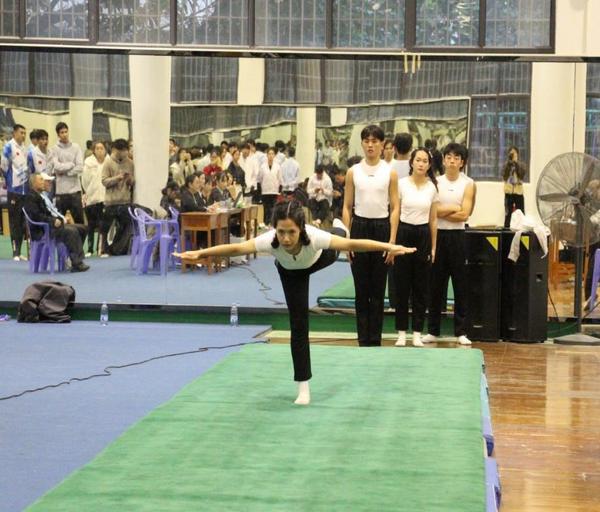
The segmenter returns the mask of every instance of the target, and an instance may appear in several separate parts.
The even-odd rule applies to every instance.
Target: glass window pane
[[[73,93],[75,97],[99,98],[108,96],[108,59],[107,55],[97,54],[79,54],[75,53],[72,55],[73,63],[73,76],[74,80],[73,89]]]
[[[103,42],[149,44],[168,44],[170,40],[170,0],[99,0],[100,11],[99,30],[99,40]]]
[[[371,96],[371,77],[372,61],[356,61],[357,72],[356,83],[356,92],[354,101],[358,104],[364,104],[369,103]]]
[[[255,7],[255,42],[256,46],[273,47],[325,47],[325,6],[326,2],[318,0],[305,0],[301,2],[294,0],[256,0]]]
[[[404,99],[428,99],[441,97],[440,86],[442,78],[445,62],[426,61],[422,61],[420,69],[414,73],[408,73],[404,75]]]
[[[171,101],[175,103],[180,102],[191,102],[208,103],[212,101],[221,102],[237,102],[238,59],[234,58],[208,57],[172,57]]]
[[[316,127],[326,127],[331,125],[330,109],[326,107],[316,107]]]
[[[404,32],[405,0],[334,0],[333,7],[333,47],[370,48],[404,48]]]
[[[475,66],[473,84],[473,95],[487,95],[496,94],[498,89],[499,73],[499,63],[489,62],[478,62]]]
[[[500,172],[497,159],[498,154],[497,147],[497,100],[493,99],[473,99],[471,107],[473,110],[469,152],[469,176],[475,179],[492,180],[500,180]]]
[[[325,101],[329,104],[352,104],[354,96],[355,72],[355,62],[348,60],[327,60],[325,63]]]
[[[14,37],[18,35],[18,8],[16,0],[0,0],[0,37]]]
[[[28,52],[8,51],[2,51],[0,54],[0,86],[3,93],[25,94],[29,94],[29,59],[33,54]]]
[[[321,103],[321,61],[314,59],[297,59],[296,82],[297,95],[296,100],[299,103]]]
[[[88,20],[87,0],[26,0],[26,36],[34,38],[86,39],[88,35],[87,19]]]
[[[417,0],[416,45],[421,46],[477,46],[479,29],[479,0]]]
[[[110,75],[110,89],[109,96],[111,97],[124,98],[130,98],[129,58],[129,55],[109,55]]]
[[[587,63],[587,94],[600,94],[600,63]]]
[[[600,98],[587,97],[586,114],[586,129],[585,152],[597,158],[600,158]]]
[[[486,46],[512,48],[527,48],[546,47],[550,46],[550,22],[551,0],[486,0]]]
[[[469,175],[474,178],[495,181],[501,181],[501,166],[506,156],[508,148],[513,145],[519,148],[521,159],[524,163],[529,161],[529,102],[529,98],[500,98],[498,99],[473,99],[472,104],[473,114],[472,118],[473,124],[471,130]]]
[[[236,58],[230,58],[212,57],[212,64],[211,83],[213,84],[211,101],[216,102],[223,102],[236,103],[238,90],[238,74],[239,60]]]
[[[246,0],[178,0],[178,44],[185,44],[241,46],[247,44],[247,27],[248,17]]]
[[[470,62],[458,62],[446,61],[441,85],[441,97],[463,96],[470,95],[471,93],[474,63]]]
[[[211,57],[172,57],[171,95],[173,102],[199,102],[208,103],[210,100],[210,61]]]
[[[398,60],[393,61],[379,61],[374,63],[371,69],[370,85],[370,102],[384,102],[397,101],[401,100],[402,92],[403,63]]]
[[[270,103],[295,103],[296,74],[296,59],[267,59],[265,63],[265,102]]]
[[[97,141],[108,141],[112,140],[110,130],[110,123],[108,114],[98,113],[93,113],[92,130],[92,140]]]
[[[34,77],[35,75],[34,87],[36,95],[47,96],[72,97],[71,68],[71,55],[66,53],[33,53],[34,61]]]
[[[529,100],[521,98],[503,98],[498,100],[498,159],[499,165],[504,162],[510,146],[516,146],[519,150],[520,160],[523,162],[529,162]],[[526,174],[525,181],[529,181],[529,174]]]
[[[507,62],[509,63],[498,63],[500,76],[499,93],[516,93],[530,94],[531,86],[531,63]]]

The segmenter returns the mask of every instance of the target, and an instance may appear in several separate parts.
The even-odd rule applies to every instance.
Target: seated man
[[[85,239],[86,227],[81,225],[76,225],[66,219],[58,210],[49,198],[46,193],[51,187],[54,177],[49,176],[45,173],[31,175],[30,182],[30,191],[25,198],[25,209],[32,221],[49,223],[51,236],[57,241],[65,244],[69,253],[71,261],[71,272],[85,272],[90,267],[83,262],[84,256],[82,239]],[[38,226],[31,226],[31,236],[33,240],[39,240],[43,235],[43,229]]]

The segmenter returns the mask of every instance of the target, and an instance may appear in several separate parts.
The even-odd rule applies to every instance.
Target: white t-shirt
[[[288,270],[307,269],[311,267],[319,258],[323,249],[328,249],[331,242],[331,234],[313,226],[307,225],[306,231],[310,240],[310,244],[302,247],[299,253],[295,255],[288,254],[281,245],[277,249],[273,248],[271,244],[276,235],[275,228],[258,236],[254,239],[257,252],[264,252],[272,254],[283,267]]]
[[[432,203],[439,202],[439,196],[434,184],[429,180],[418,188],[410,177],[406,177],[399,180],[399,188],[398,192],[401,203],[400,216],[400,221],[408,224],[417,225],[428,224]]]
[[[439,177],[438,180],[439,198],[441,204],[449,204],[461,206],[463,201],[465,191],[467,186],[471,184],[473,180],[461,172],[460,172],[456,180],[452,181],[448,179],[446,174]],[[455,222],[440,218],[438,221],[438,229],[447,230],[465,230],[465,222]]]
[[[392,169],[396,171],[399,180],[408,176],[409,176],[410,169],[409,160],[399,160],[393,159],[390,165]]]

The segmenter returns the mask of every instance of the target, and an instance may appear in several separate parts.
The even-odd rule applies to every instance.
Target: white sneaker
[[[413,339],[412,343],[413,347],[423,347],[424,345],[422,341],[421,334],[420,332],[413,332]]]
[[[100,256],[100,258],[108,258],[109,256],[109,254],[107,253],[102,253]]]
[[[13,259],[13,261],[20,261],[20,256],[14,256]]]
[[[92,255],[92,253],[90,252],[86,252],[85,254],[85,258],[90,258]]]
[[[19,260],[22,261],[28,261],[28,258],[25,256],[19,256]]]
[[[332,227],[340,229],[344,231],[345,233],[346,238],[350,238],[350,234],[348,229],[347,228],[339,218],[335,218],[332,223]]]
[[[458,343],[461,345],[470,345],[472,344],[468,337],[464,335],[462,335],[458,337]]]
[[[426,344],[429,343],[435,343],[438,341],[438,337],[434,335],[430,334],[428,334],[421,338],[422,343]]]
[[[402,347],[406,345],[406,332],[404,331],[398,331],[398,337],[396,343],[395,341],[395,346],[398,347]]]

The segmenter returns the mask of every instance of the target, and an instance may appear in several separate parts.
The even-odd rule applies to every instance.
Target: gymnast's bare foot
[[[298,405],[308,405],[310,402],[310,398],[309,381],[298,381],[298,396],[294,403]]]

